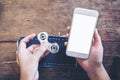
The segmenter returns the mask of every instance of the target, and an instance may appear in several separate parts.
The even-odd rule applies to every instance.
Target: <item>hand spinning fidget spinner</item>
[[[66,42],[68,39],[66,37],[58,35],[54,36],[55,35],[49,35],[45,32],[42,32],[40,33],[27,43],[26,44],[26,48],[30,47],[30,46],[35,44],[37,45],[41,45],[47,43],[48,45],[48,50],[49,50],[51,54],[48,55],[42,59],[41,58],[41,63],[40,61],[39,66],[43,68],[44,67],[56,67],[54,68],[64,67],[68,68],[69,66],[70,68],[73,67],[73,69],[76,65],[76,61],[75,58],[73,58],[68,56],[67,57],[65,53],[66,49],[66,45],[65,47],[64,42]],[[16,53],[18,52],[19,48],[20,41],[25,38],[25,36],[21,36],[17,42],[16,45]],[[37,50],[39,53],[40,47],[36,47],[38,48],[35,48],[33,52],[36,53],[37,53]],[[42,54],[38,54],[41,55],[42,57]]]
[[[37,37],[37,38],[41,44],[44,44],[45,42],[49,43],[49,45],[48,50],[52,53],[57,53],[59,51],[59,47],[58,43],[54,42],[56,43],[51,43],[48,41],[48,37],[49,37],[47,33],[46,32],[42,32],[38,34]]]

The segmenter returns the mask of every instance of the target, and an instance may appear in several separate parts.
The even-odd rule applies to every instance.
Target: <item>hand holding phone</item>
[[[91,46],[93,36],[94,30],[95,27],[97,22],[98,16],[98,12],[94,10],[85,9],[81,8],[75,8],[74,11],[72,22],[70,33],[70,36],[68,41],[68,45],[66,51],[66,55],[79,58],[83,58],[85,59],[89,57],[89,54]]]

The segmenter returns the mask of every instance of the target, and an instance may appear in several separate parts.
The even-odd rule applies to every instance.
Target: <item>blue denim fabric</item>
[[[67,41],[67,38],[59,36],[49,36],[48,41],[51,43],[57,42],[59,46],[59,52],[54,54],[51,53],[44,58],[40,61],[39,66],[40,80],[88,80],[88,78],[85,72],[76,62],[75,58],[66,56],[65,51],[66,51],[66,47],[64,46],[64,42]],[[27,43],[27,47],[28,47],[33,44],[40,44],[40,43],[37,38],[36,36],[34,39]],[[21,39],[25,38],[23,37],[21,37],[18,42],[19,43]]]

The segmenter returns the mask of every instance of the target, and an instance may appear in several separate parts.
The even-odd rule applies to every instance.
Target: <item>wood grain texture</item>
[[[1,43],[0,44],[0,56],[1,54],[0,59],[0,63],[2,61],[6,61],[13,60],[13,62],[16,58],[15,59],[16,53],[15,55],[16,51],[16,43],[14,42],[10,43],[10,42],[7,43],[6,41],[5,43],[3,42]],[[114,43],[108,42],[103,42],[104,52],[104,56],[113,56],[113,57],[120,54],[120,42],[112,42]]]
[[[6,41],[5,43],[3,42],[1,43],[0,44],[0,80],[17,80],[15,79],[19,80],[19,75],[20,77],[19,71],[19,67],[16,62],[16,55],[15,51],[16,47],[16,43],[14,42],[10,43],[10,42],[7,43]],[[40,74],[41,78],[39,79],[44,80],[44,79],[47,80],[61,80],[58,78],[62,77],[60,78],[65,78],[65,80],[71,80],[69,79],[74,80],[74,79],[78,80],[82,80],[87,78],[86,77],[85,72],[84,72],[81,70],[82,73],[76,73],[75,71],[71,71],[73,73],[71,73],[70,74],[70,70],[66,69],[68,70],[63,69],[65,70],[59,69],[57,70],[50,68],[52,69],[46,68],[41,68],[40,71],[41,73]],[[111,44],[111,42],[103,42],[104,50],[104,58],[103,62],[106,69],[109,74],[111,74],[111,69],[110,71],[113,61],[113,59],[115,56],[120,54],[120,42],[115,42]],[[47,73],[48,74],[50,75],[47,77],[45,77]],[[57,74],[61,75],[62,76],[58,76]],[[61,70],[61,72],[59,71]],[[81,79],[80,77],[81,75]]]
[[[41,0],[1,0],[0,3],[0,38],[1,36],[0,41],[17,40],[19,36],[26,35],[33,33],[38,33],[42,31],[46,31],[51,34],[58,34],[58,32],[62,32],[60,33],[64,34],[67,32],[65,30],[66,26],[71,25],[72,13],[74,8],[76,7],[80,7],[98,10],[100,14],[98,24],[98,26],[97,26],[101,34],[103,40],[106,41],[120,41],[120,10],[119,6],[120,4],[120,0],[86,0],[82,1],[78,0]]]
[[[61,36],[62,35],[66,33],[65,27],[71,25],[72,14],[75,7],[80,7],[85,8],[98,10],[100,15],[99,18],[97,27],[102,38],[104,50],[104,56],[103,63],[107,71],[110,75],[112,78],[112,74],[116,74],[115,72],[111,72],[112,64],[113,64],[113,60],[116,55],[120,55],[120,0],[0,0],[0,80],[19,80],[20,73],[19,71],[19,67],[16,62],[16,53],[15,55],[16,46],[15,42],[17,41],[19,37],[24,35],[28,35],[32,33],[38,33],[44,31],[48,32],[50,34],[58,35],[59,32],[61,32]],[[87,77],[85,73],[81,74],[82,72],[80,74],[75,72],[71,73],[70,72],[69,70],[61,70],[63,69],[58,70],[45,68],[41,68],[40,71],[40,79],[43,80],[61,80],[62,77],[62,80],[86,80]],[[48,77],[46,77],[46,73],[47,74],[49,73]],[[57,76],[60,75],[62,76]]]

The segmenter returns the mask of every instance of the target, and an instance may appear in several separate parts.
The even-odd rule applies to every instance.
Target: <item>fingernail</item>
[[[69,27],[71,26],[67,26],[67,29],[71,28]]]
[[[64,45],[67,46],[67,42],[64,42]]]
[[[68,36],[68,33],[65,35]]]

